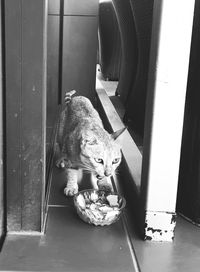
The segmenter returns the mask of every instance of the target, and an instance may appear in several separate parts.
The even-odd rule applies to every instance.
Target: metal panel
[[[44,51],[43,36],[45,22],[44,21],[44,8],[45,1],[24,0],[22,10],[22,42],[23,46],[22,67],[22,118],[21,122],[22,132],[21,136],[22,146],[22,181],[23,185],[22,220],[22,230],[39,230],[41,224],[40,219],[42,195],[42,185],[44,177],[43,175],[45,159],[45,143],[44,139],[45,133],[44,120],[46,112],[43,103],[46,97],[43,81],[44,79],[44,62],[43,57]]]
[[[88,97],[93,100],[95,95],[95,84],[96,66],[97,44],[97,26],[98,22],[96,17],[67,16],[65,16],[64,19],[63,47],[63,70],[62,93],[63,91],[62,98],[65,92],[76,88],[78,94],[84,95]]]
[[[90,15],[97,16],[98,14],[98,9],[99,1],[95,0],[75,0],[77,1],[71,0],[64,0],[64,15]]]
[[[0,23],[0,247],[1,245],[1,238],[3,237],[5,230],[5,210],[4,203],[5,205],[4,199],[5,193],[4,188],[4,130],[3,132],[4,126],[4,104],[3,81],[3,75],[2,66],[3,62],[2,43],[3,45],[2,36],[2,23]],[[0,4],[0,22],[2,22],[2,1]]]
[[[59,15],[60,11],[60,1],[62,0],[48,0],[48,14],[55,15]]]
[[[154,0],[130,0],[130,2],[135,22],[137,36],[138,52],[137,75],[133,83],[126,99],[125,106],[126,110],[125,115],[125,120],[128,121],[132,128],[136,132],[143,137],[144,132],[145,112],[146,103],[147,87],[148,76],[149,62],[150,50],[151,38],[152,26],[153,12],[153,8]],[[123,87],[122,92],[123,94]]]
[[[179,183],[178,194],[177,207],[178,211],[188,218],[192,221],[200,225],[200,165],[200,146],[199,142],[200,136],[200,114],[199,99],[200,79],[199,75],[200,59],[200,53],[199,49],[200,43],[200,18],[199,13],[200,5],[200,1],[196,1],[196,2],[193,26],[192,43],[191,48],[189,73],[188,77],[187,92],[185,108],[184,128],[183,130],[181,155],[179,177]]]
[[[21,210],[20,212],[21,202],[21,162],[20,134],[21,104],[21,33],[21,19],[19,16],[21,12],[21,5],[19,0],[14,1],[8,0],[5,3],[5,35],[6,57],[6,150],[7,172],[6,174],[7,178],[7,230],[21,230]]]
[[[47,36],[48,40],[47,45],[48,43],[47,58],[47,126],[51,128],[54,124],[56,112],[56,110],[58,103],[58,95],[59,81],[58,83],[59,75],[59,20],[60,20],[58,16],[48,16],[48,34]]]
[[[45,167],[45,140],[46,92],[46,68],[45,64],[46,60],[45,50],[46,38],[46,16],[47,10],[46,1],[34,0],[21,0],[14,1],[8,0],[6,3],[6,11],[5,15],[6,21],[6,71],[7,115],[7,181],[8,231],[40,231],[44,189]]]

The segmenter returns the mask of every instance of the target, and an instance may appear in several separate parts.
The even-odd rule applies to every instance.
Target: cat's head
[[[87,170],[95,175],[99,179],[103,179],[104,177],[108,177],[113,175],[116,169],[119,165],[121,161],[121,148],[117,141],[117,139],[126,128],[123,128],[109,135],[106,131],[101,131],[98,135],[91,131],[82,137],[80,147],[80,159],[83,169]]]

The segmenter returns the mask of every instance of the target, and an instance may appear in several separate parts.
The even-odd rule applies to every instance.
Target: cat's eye
[[[103,163],[103,159],[99,158],[94,158],[94,160],[98,163],[104,164]]]
[[[112,162],[112,164],[117,164],[120,160],[120,158],[115,158]]]

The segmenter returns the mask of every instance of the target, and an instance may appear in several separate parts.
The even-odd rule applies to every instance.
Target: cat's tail
[[[65,97],[64,98],[65,104],[67,104],[71,101],[72,97],[76,92],[76,90],[71,90],[73,91],[67,92],[65,93]]]

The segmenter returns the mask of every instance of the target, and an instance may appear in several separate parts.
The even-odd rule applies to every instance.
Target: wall
[[[199,13],[200,7],[200,1],[196,0],[194,19],[193,28],[192,43],[190,57],[190,62],[188,78],[187,91],[185,109],[184,128],[183,130],[182,145],[180,166],[179,179],[178,200],[177,207],[178,211],[196,223],[200,225],[200,143],[200,110],[199,101],[200,79],[200,53],[199,49],[200,43],[200,17]]]

